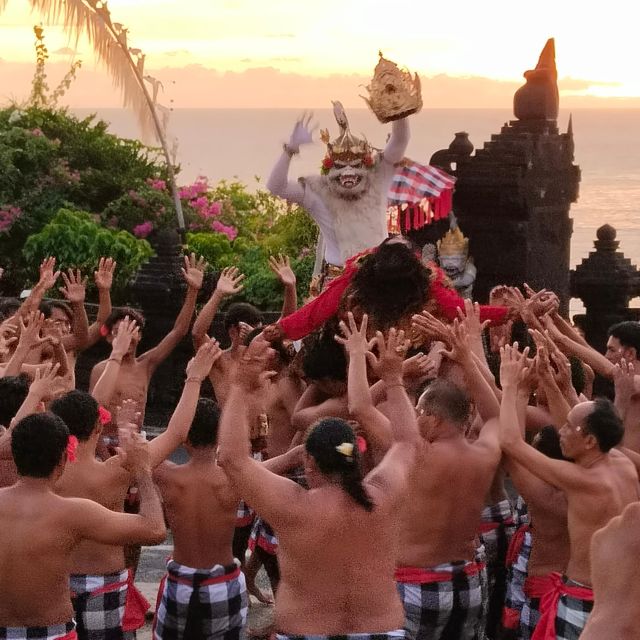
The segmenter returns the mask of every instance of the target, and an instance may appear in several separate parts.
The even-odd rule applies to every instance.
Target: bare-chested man
[[[80,640],[89,640],[95,637],[121,637],[124,631],[132,631],[144,622],[144,611],[136,611],[132,575],[125,567],[125,560],[122,546],[101,544],[91,541],[85,541],[79,545],[72,555],[71,572],[71,590]],[[78,439],[77,462],[67,466],[55,489],[61,496],[88,498],[115,512],[123,511],[125,496],[132,480],[125,456],[120,453],[103,462],[96,459],[96,449],[102,427],[97,403],[90,395],[80,391],[73,391],[51,403],[50,410],[65,421],[71,434]],[[207,341],[187,366],[187,377],[181,398],[166,430],[148,444],[151,469],[155,468],[183,442],[195,411],[201,384],[215,358],[220,356],[220,349],[214,341]]]
[[[640,503],[636,502],[626,507],[622,514],[610,520],[608,524],[593,535],[591,545],[592,580],[595,598],[594,607],[588,622],[581,636],[581,640],[602,640],[606,638],[631,640],[639,637],[638,621],[640,620],[640,582],[637,575],[638,570],[636,561],[640,554]]]
[[[253,341],[241,359],[221,420],[219,461],[225,472],[246,500],[273,525],[280,541],[281,582],[276,596],[275,619],[281,637],[368,634],[400,638],[404,636],[402,607],[392,578],[398,543],[395,522],[396,505],[405,487],[408,466],[413,465],[418,438],[414,411],[401,383],[403,354],[396,353],[397,342],[379,343],[380,371],[387,384],[389,412],[393,415],[393,432],[396,441],[379,465],[363,479],[359,465],[359,455],[354,433],[345,421],[332,418],[322,420],[312,428],[305,441],[305,471],[311,489],[306,491],[294,482],[273,474],[247,455],[248,418],[243,398],[260,387],[269,350],[263,338]]]
[[[526,532],[521,532],[522,537],[529,535],[530,552],[528,558],[526,578],[521,586],[522,592],[521,610],[512,627],[519,629],[519,639],[529,640],[540,619],[540,599],[554,587],[554,581],[565,572],[569,558],[569,540],[567,518],[567,501],[564,492],[534,475],[524,466],[507,457],[505,461],[505,466],[516,488],[527,504],[530,521]],[[556,460],[563,460],[558,433],[552,425],[542,429],[533,439],[532,446],[545,455]],[[527,402],[530,391],[525,387],[525,392],[520,394],[520,402]]]
[[[160,502],[152,481],[149,452],[146,443],[136,434],[127,445],[128,466],[140,489],[144,504],[139,515],[116,513],[90,500],[62,497],[54,493],[54,486],[62,475],[68,459],[69,431],[61,419],[49,413],[29,415],[17,424],[12,434],[12,451],[20,478],[15,485],[0,490],[0,519],[3,524],[3,539],[0,548],[0,636],[17,640],[72,640],[76,635],[69,586],[69,578],[74,550],[86,540],[105,545],[121,545],[127,542],[157,544],[164,540],[166,533]]]
[[[166,461],[155,470],[154,478],[161,492],[167,519],[173,534],[174,548],[172,557],[167,566],[167,576],[162,582],[153,636],[158,640],[169,635],[173,638],[214,637],[238,638],[246,619],[248,601],[245,592],[245,580],[234,557],[232,546],[239,494],[217,463],[216,459],[219,413],[218,405],[210,399],[200,399],[185,444],[190,460],[185,464],[179,465]],[[287,454],[263,463],[274,472],[284,471],[300,459],[300,450],[292,450]],[[209,603],[206,607],[196,606],[199,601]]]
[[[541,618],[532,638],[556,637],[560,640],[575,640],[580,636],[593,606],[592,578],[589,550],[593,534],[622,512],[627,505],[639,499],[640,495],[637,472],[632,462],[621,453],[612,449],[621,441],[623,434],[622,424],[611,403],[605,400],[577,404],[568,412],[567,421],[560,430],[562,454],[574,462],[553,460],[524,442],[518,422],[517,401],[518,387],[526,376],[525,370],[526,354],[519,354],[516,348],[508,347],[502,348],[500,377],[503,389],[500,419],[501,444],[504,452],[535,475],[563,491],[566,495],[568,507],[568,525],[571,550],[565,576],[556,580],[555,598],[546,598],[541,604]]]
[[[103,458],[114,453],[113,445],[117,446],[117,426],[115,420],[117,413],[116,409],[126,400],[136,401],[140,417],[139,426],[143,424],[149,384],[155,370],[171,353],[188,332],[195,305],[198,292],[202,286],[204,271],[206,264],[203,259],[197,260],[193,253],[190,257],[185,256],[185,265],[181,272],[188,288],[183,306],[172,329],[157,346],[138,356],[136,353],[141,337],[140,333],[134,336],[129,349],[116,364],[120,367],[110,399],[106,407],[110,412],[113,418],[112,422],[105,426],[98,452]],[[108,332],[107,341],[112,342],[117,334],[120,323],[128,316],[136,321],[141,332],[144,327],[144,318],[135,310],[121,309],[112,313],[106,321],[105,326]],[[114,362],[113,357],[96,364],[91,372],[90,387],[91,391],[109,363]],[[111,451],[106,450],[111,446]]]

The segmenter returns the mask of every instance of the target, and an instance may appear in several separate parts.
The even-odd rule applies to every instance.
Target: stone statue
[[[556,120],[558,116],[559,102],[559,94],[557,84],[557,71],[555,61],[555,50],[554,39],[550,37],[541,53],[535,69],[526,71],[524,75],[526,83],[515,92],[514,99],[514,115],[520,120]]]
[[[459,294],[463,298],[472,299],[473,286],[476,278],[477,270],[472,259],[468,253],[468,239],[464,237],[454,217],[452,215],[451,228],[437,244],[437,258],[439,265],[448,277]]]

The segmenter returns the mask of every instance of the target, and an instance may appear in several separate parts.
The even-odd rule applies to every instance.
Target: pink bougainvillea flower
[[[149,221],[145,221],[145,222],[138,225],[133,228],[133,233],[136,237],[141,238],[145,238],[154,230],[153,223]]]

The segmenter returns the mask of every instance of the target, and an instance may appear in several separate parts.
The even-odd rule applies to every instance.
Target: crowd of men
[[[436,266],[422,264],[403,244],[390,244],[367,258],[327,322],[321,304],[297,312],[296,279],[286,258],[272,258],[271,267],[285,289],[282,323],[264,327],[261,312],[248,303],[226,303],[242,289],[242,275],[234,267],[221,272],[214,292],[192,322],[206,264],[192,255],[184,259],[185,301],[172,329],[152,350],[137,353],[145,319],[134,309],[112,309],[109,294],[116,264],[102,258],[94,275],[100,303],[96,321],[90,325],[84,308],[86,278],[79,272],[58,273],[54,257],[42,262],[39,280],[25,300],[5,299],[0,308],[0,640],[133,639],[148,606],[133,584],[141,545],[163,544],[170,529],[174,547],[160,586],[153,624],[153,639],[239,638],[245,632],[250,593],[263,602],[272,602],[271,594],[256,587],[256,574],[263,566],[272,587],[276,636],[281,640],[311,638],[493,640],[629,640],[639,637],[640,588],[634,561],[640,544],[640,380],[640,323],[626,322],[611,327],[606,354],[597,353],[559,312],[559,301],[551,291],[498,287],[492,298],[508,302],[508,310],[485,322],[479,305],[460,299],[455,320],[425,302]],[[183,392],[164,432],[148,441],[143,430],[147,394],[154,371],[191,331],[195,353],[186,368]],[[416,277],[400,276],[410,303],[398,305],[393,295],[374,301],[386,259],[393,271],[396,252],[404,252]],[[110,357],[94,366],[88,391],[76,389],[74,368],[79,353],[101,340],[111,344]],[[295,317],[322,318],[302,341],[288,339]],[[207,334],[220,308],[224,307],[225,350]],[[593,393],[594,381],[611,380],[614,400]],[[168,458],[181,445],[189,455],[187,464],[176,464]],[[216,401],[200,396],[206,378],[211,381]],[[58,285],[66,301],[48,299],[48,292]]]

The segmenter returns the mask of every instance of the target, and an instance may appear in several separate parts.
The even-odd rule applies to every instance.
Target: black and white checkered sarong
[[[406,634],[403,629],[396,630],[382,633],[357,633],[338,635],[331,635],[309,634],[302,635],[298,634],[276,634],[276,640],[403,640]]]
[[[72,621],[65,624],[60,624],[43,627],[0,627],[0,640],[77,640],[78,637],[75,630],[75,623]]]
[[[240,570],[238,561],[228,566],[217,565],[210,569],[194,569],[170,560],[167,565],[167,573],[160,584],[156,614],[153,626],[153,640],[187,640],[198,637],[209,638],[215,637],[226,640],[239,640],[241,631],[246,622],[248,607],[248,600],[244,575]]]
[[[404,568],[397,570],[396,575],[397,586],[405,612],[405,629],[408,640],[430,640],[434,638],[449,637],[461,640],[470,640],[474,637],[482,609],[481,573],[485,571],[484,567],[478,563],[462,561],[438,565],[424,570],[425,578],[420,578],[420,570],[416,569],[416,579],[403,574]]]
[[[77,625],[77,632],[79,640],[126,640],[134,635],[125,633],[122,628],[128,587],[128,573],[126,569],[120,572],[98,575],[72,574],[70,578],[70,587]]]

